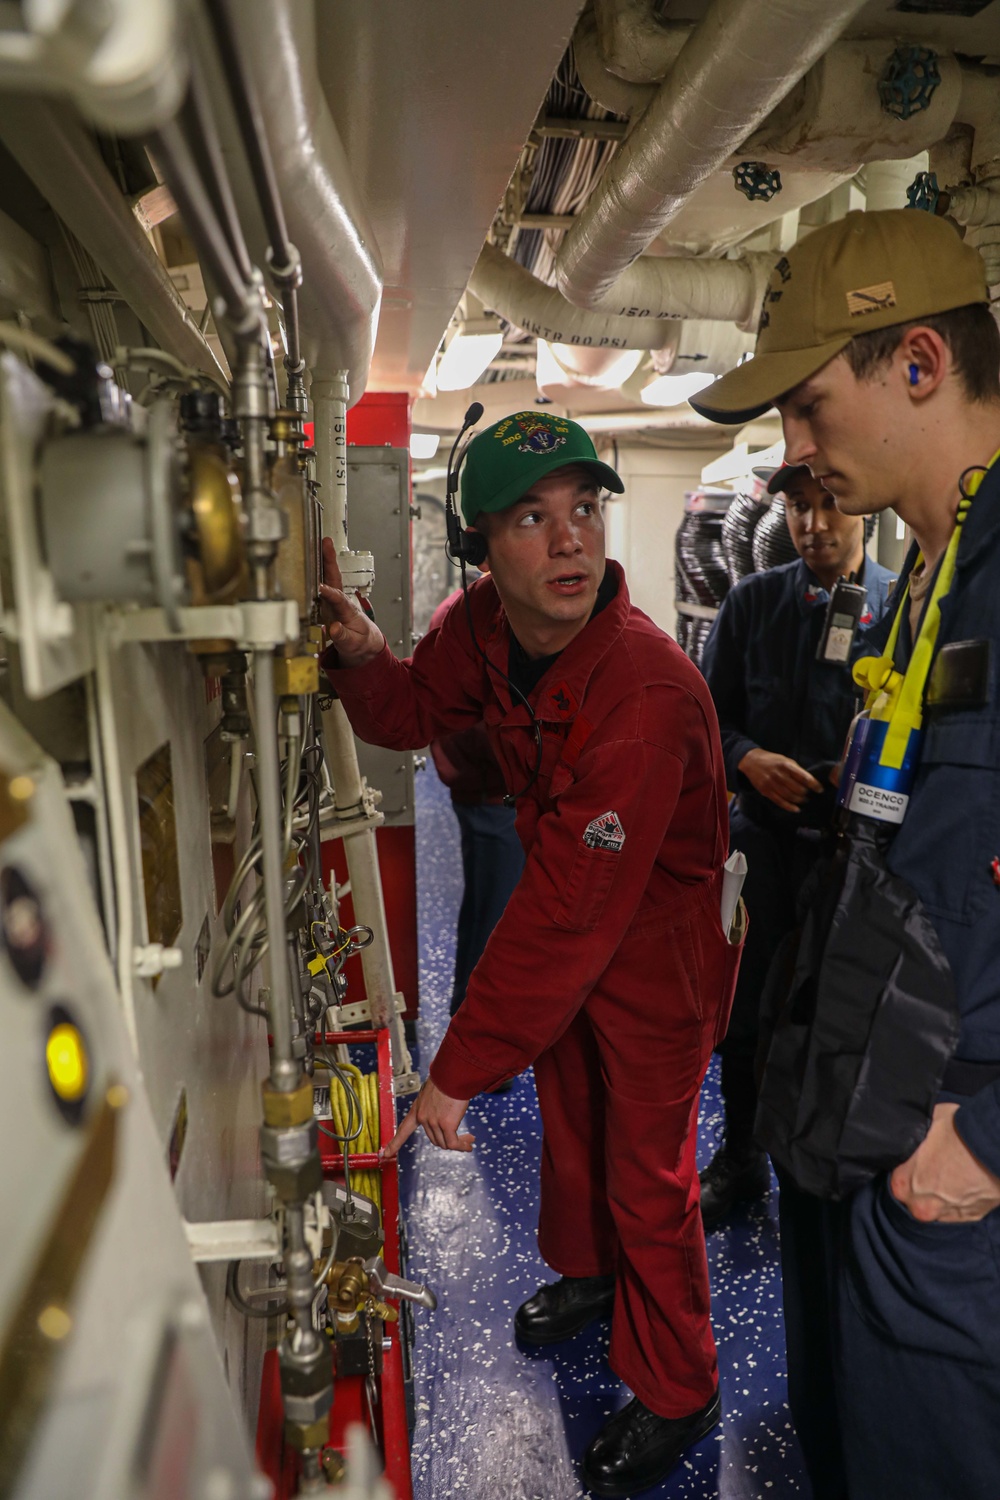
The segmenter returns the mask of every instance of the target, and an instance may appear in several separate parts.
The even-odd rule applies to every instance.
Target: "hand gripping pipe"
[[[714,0],[633,131],[628,136],[563,243],[555,266],[559,288],[576,306],[596,308],[615,283],[680,211],[697,187],[722,166],[828,48],[863,5],[865,0]]]

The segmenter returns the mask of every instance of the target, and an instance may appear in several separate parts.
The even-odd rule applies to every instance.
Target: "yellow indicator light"
[[[85,1045],[78,1029],[70,1023],[61,1023],[52,1030],[46,1043],[45,1053],[50,1081],[58,1098],[67,1103],[75,1103],[83,1097],[88,1082],[88,1061]]]
[[[66,1310],[56,1304],[48,1304],[40,1313],[37,1321],[39,1329],[45,1337],[55,1342],[61,1341],[66,1338],[72,1329],[72,1319]]]

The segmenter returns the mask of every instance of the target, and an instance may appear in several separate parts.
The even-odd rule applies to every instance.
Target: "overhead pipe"
[[[303,355],[314,376],[332,376],[347,368],[352,399],[357,401],[365,390],[374,346],[383,281],[382,263],[375,238],[322,90],[316,65],[315,0],[273,0],[267,5],[230,6],[229,15],[243,60],[253,80],[266,127],[275,177],[280,184],[288,232],[301,257],[304,281],[299,297]]]
[[[482,302],[517,327],[553,343],[627,349],[659,349],[670,340],[670,320],[689,318],[736,323],[745,327],[756,324],[764,288],[776,256],[768,252],[745,253],[733,259],[701,259],[693,257],[643,257],[603,300],[599,311],[586,311],[571,305],[556,288],[547,286],[492,245],[485,245],[468,284]]]
[[[653,0],[593,0],[593,12],[599,46],[606,68],[621,79],[637,84],[657,83],[666,76],[693,29],[691,22],[662,21],[655,15]]]
[[[185,363],[225,383],[225,375],[215,355],[190,314],[104,162],[92,138],[70,108],[27,96],[0,95],[0,140],[87,251],[159,345]]]
[[[663,84],[608,168],[573,229],[567,233],[556,261],[557,282],[562,293],[578,307],[597,308],[615,283],[687,203],[695,189],[723,165],[831,45],[863,6],[865,0],[715,0],[691,36]]]
[[[587,9],[579,19],[572,40],[574,62],[582,86],[589,97],[603,109],[615,114],[634,118],[641,115],[656,94],[656,85],[630,82],[620,77],[609,69],[602,52],[594,15]]]

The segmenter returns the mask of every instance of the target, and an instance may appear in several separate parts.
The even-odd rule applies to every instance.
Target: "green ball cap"
[[[602,487],[621,495],[625,486],[614,469],[599,460],[592,440],[583,427],[571,420],[544,412],[524,411],[506,417],[477,435],[469,445],[462,473],[461,508],[466,524],[472,526],[481,512],[499,512],[515,504],[536,481],[552,471],[573,464],[585,464]]]

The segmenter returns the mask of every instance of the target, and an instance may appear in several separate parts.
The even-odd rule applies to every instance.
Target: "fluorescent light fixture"
[[[440,434],[431,433],[411,432],[409,449],[411,458],[415,460],[428,460],[434,457],[438,450],[440,442]]]
[[[699,372],[679,375],[666,375],[656,378],[641,390],[640,397],[644,404],[667,407],[681,404],[714,382],[716,377],[710,374]]]
[[[503,341],[503,333],[499,329],[495,332],[481,333],[457,333],[444,352],[437,369],[437,390],[442,391],[466,390],[474,386],[501,348]]]

